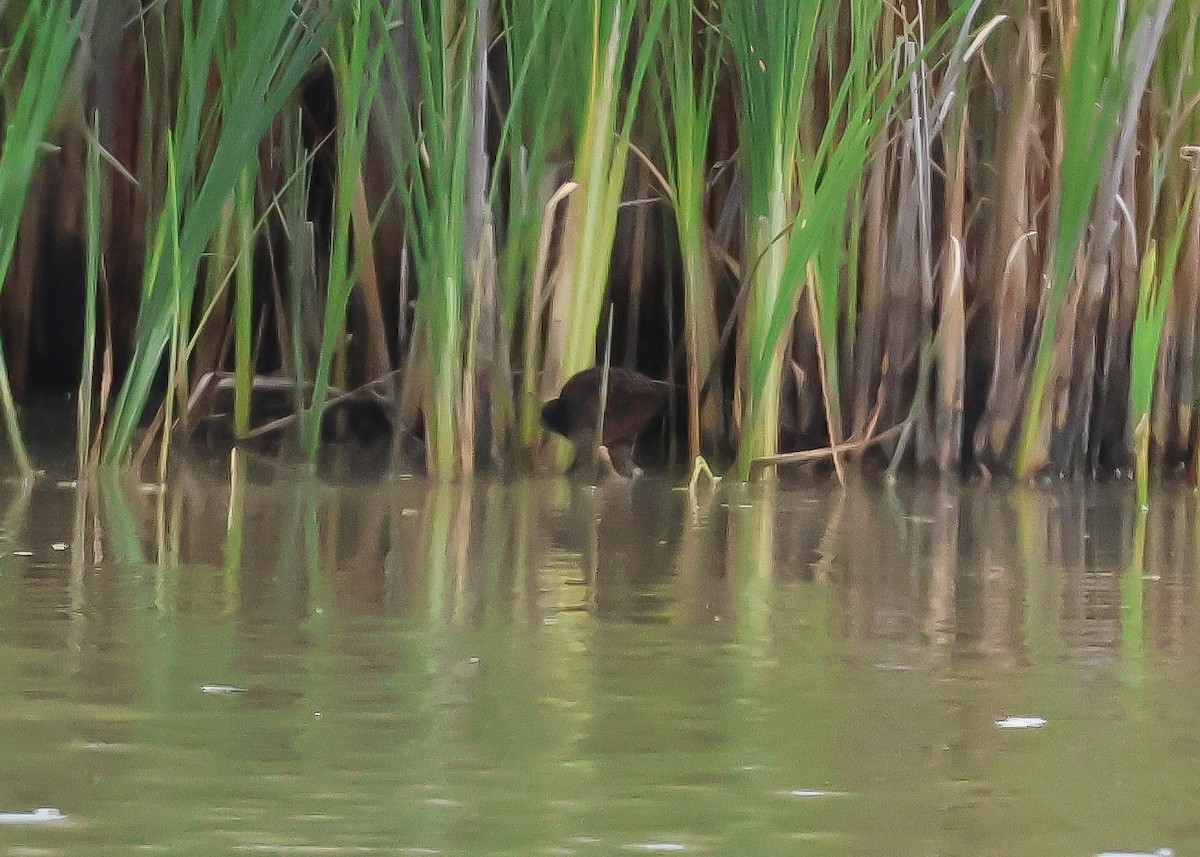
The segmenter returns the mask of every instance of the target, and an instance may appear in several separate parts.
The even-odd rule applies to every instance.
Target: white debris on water
[[[1035,729],[1043,727],[1048,721],[1044,718],[1036,715],[1028,716],[1023,716],[1011,715],[995,721],[995,725],[1001,729]]]
[[[804,799],[816,799],[828,797],[844,796],[846,792],[841,792],[818,789],[793,789],[786,792],[787,796]]]
[[[53,807],[40,807],[30,812],[0,812],[0,825],[18,825],[62,822],[66,820],[66,816],[58,809]]]

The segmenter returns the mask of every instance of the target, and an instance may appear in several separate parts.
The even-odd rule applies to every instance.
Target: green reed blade
[[[132,361],[113,409],[113,419],[104,448],[103,460],[113,462],[126,454],[152,389],[154,379],[181,313],[190,313],[199,262],[220,222],[222,212],[262,138],[350,6],[352,0],[331,0],[321,9],[311,3],[297,16],[289,3],[253,3],[228,21],[226,3],[213,0],[200,4],[195,19],[186,16],[192,5],[184,1],[182,69],[175,123],[168,136],[168,149],[181,168],[179,217],[173,220],[167,207],[160,208],[153,231],[158,237],[148,246],[144,290]],[[223,123],[210,122],[214,108],[208,97],[208,83],[214,63],[221,71]],[[211,156],[199,157],[201,135],[206,126],[211,134]],[[223,22],[228,22],[228,39],[218,43],[217,32]],[[161,253],[169,253],[175,258],[159,259]]]
[[[333,65],[335,84],[339,93],[339,125],[337,139],[338,154],[332,218],[333,222],[322,336],[311,400],[302,420],[302,442],[309,460],[315,460],[319,448],[321,428],[335,355],[345,331],[347,303],[358,276],[352,267],[353,234],[351,226],[356,182],[365,152],[371,106],[378,88],[379,70],[384,50],[374,28],[382,21],[382,9],[375,0],[364,0],[355,4],[334,38]]]
[[[501,211],[501,198],[507,195],[498,264],[502,330],[515,339],[519,333],[524,339],[518,402],[519,439],[523,448],[531,449],[538,430],[543,281],[545,270],[537,265],[549,259],[543,251],[543,236],[559,208],[551,199],[560,199],[561,179],[556,173],[558,159],[565,159],[572,129],[575,93],[587,82],[576,84],[582,64],[570,49],[577,36],[571,31],[583,6],[564,0],[505,0],[500,4],[503,42],[508,63],[509,102],[503,118],[490,191],[492,210]]]
[[[1147,45],[1143,40],[1157,9],[1140,3],[1126,21],[1124,4],[1080,4],[1078,23],[1059,91],[1063,104],[1063,146],[1070,155],[1069,167],[1063,169],[1039,330],[1037,334],[1027,408],[1022,421],[1015,465],[1019,475],[1031,476],[1044,459],[1047,397],[1059,331],[1058,323],[1096,195],[1113,158],[1119,118],[1129,99],[1140,100],[1142,94],[1132,83],[1143,67],[1146,75],[1158,43]],[[1111,211],[1097,212],[1107,220]]]
[[[387,135],[396,173],[406,179],[399,192],[409,218],[408,231],[414,270],[420,284],[417,302],[417,324],[422,331],[430,377],[425,392],[425,422],[431,472],[445,477],[455,473],[459,464],[459,410],[464,370],[463,327],[469,322],[466,232],[468,197],[468,151],[472,113],[471,89],[477,17],[467,8],[460,19],[430,0],[403,0],[404,19],[411,29],[404,33],[415,53],[415,69],[420,82],[415,92],[408,93],[386,119],[395,130]],[[392,80],[405,81],[405,67],[397,44],[384,54]],[[473,438],[461,442],[473,445]]]
[[[97,340],[97,298],[101,265],[102,240],[101,221],[101,183],[100,146],[98,140],[99,114],[93,117],[93,128],[97,131],[89,145],[86,177],[87,185],[86,212],[86,263],[84,289],[84,314],[83,343],[77,406],[76,445],[76,464],[78,477],[82,479],[88,470],[93,428],[93,389]]]
[[[688,450],[692,461],[702,454],[701,388],[715,356],[718,341],[715,286],[706,220],[708,146],[713,118],[723,42],[712,26],[697,30],[702,17],[693,0],[673,0],[668,5],[662,35],[662,88],[652,88],[657,97],[657,114],[669,195],[675,216],[675,225],[682,259],[684,328],[687,360],[688,420]]]
[[[1174,288],[1176,268],[1186,232],[1190,226],[1195,190],[1194,183],[1190,188],[1160,262],[1156,242],[1150,239],[1142,264],[1137,310],[1130,343],[1129,425],[1134,427],[1138,503],[1144,507],[1148,504],[1149,422],[1166,315]]]
[[[71,3],[66,0],[30,0],[18,23],[0,70],[0,88],[5,94],[5,125],[0,144],[0,286],[7,279],[29,189],[39,158],[39,149],[51,128],[79,37],[81,17],[71,14]],[[7,365],[0,347],[0,405],[11,450],[21,473],[27,478],[33,471],[21,434],[17,409],[9,381]]]
[[[234,304],[235,330],[235,376],[234,429],[236,436],[243,437],[250,429],[251,396],[254,370],[252,363],[252,319],[254,292],[253,287],[253,271],[255,232],[254,169],[256,165],[253,158],[251,164],[244,169],[235,191],[234,207],[239,251],[236,267],[235,281],[236,289]]]
[[[587,97],[578,106],[579,128],[573,177],[579,188],[568,199],[561,254],[551,303],[542,392],[544,398],[554,393],[565,379],[595,362],[596,338],[607,288],[618,211],[629,157],[630,135],[640,100],[642,86],[654,55],[655,41],[666,10],[666,0],[651,0],[642,7],[641,26],[635,32],[636,6],[618,2],[593,2],[591,11]],[[577,21],[573,30],[579,36],[583,24]]]

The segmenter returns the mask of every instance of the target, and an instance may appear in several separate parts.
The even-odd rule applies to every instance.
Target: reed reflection
[[[563,479],[432,484],[396,477],[335,483],[246,463],[231,470],[181,470],[163,492],[113,478],[87,490],[44,486],[3,496],[4,556],[0,557],[0,678],[9,717],[0,719],[0,745],[64,747],[72,766],[103,777],[112,801],[168,793],[172,812],[196,814],[195,770],[214,785],[242,775],[244,817],[288,800],[301,816],[317,803],[329,816],[421,833],[418,845],[451,850],[472,824],[495,823],[523,854],[532,818],[564,843],[590,830],[650,829],[664,814],[713,843],[742,806],[790,831],[795,790],[825,789],[842,795],[812,804],[811,829],[875,830],[881,839],[911,818],[931,819],[905,850],[917,853],[930,828],[966,846],[1008,822],[996,797],[1013,778],[1012,755],[993,724],[1004,713],[1037,713],[1092,742],[1114,722],[1126,729],[1111,752],[1140,740],[1146,757],[1177,746],[1176,735],[1145,729],[1164,705],[1188,722],[1178,678],[1196,669],[1196,505],[1191,493],[1162,491],[1144,513],[1124,485],[1057,490],[914,482],[891,489],[870,482],[731,485],[696,498],[654,479],[591,488]],[[1028,743],[1060,770],[1071,770],[1083,738],[1053,745]],[[14,769],[26,781],[53,791],[52,773],[23,756]],[[203,683],[236,684],[246,691],[217,698],[199,692]],[[1080,777],[1074,800],[1085,807],[1090,778]],[[86,801],[83,782],[56,795]],[[46,549],[69,530],[68,551]]]
[[[164,492],[109,478],[96,490],[36,488],[31,494],[8,489],[5,529],[14,576],[8,610],[18,614],[61,590],[59,602],[74,616],[105,607],[122,566],[137,568],[154,593],[154,609],[219,626],[227,615],[245,622],[301,622],[328,608],[336,616],[404,619],[448,627],[483,627],[493,617],[535,629],[577,611],[599,622],[668,623],[751,642],[769,636],[781,586],[831,594],[838,606],[828,617],[831,632],[929,664],[956,654],[984,657],[1006,667],[1065,656],[1100,667],[1132,654],[1180,658],[1194,650],[1197,504],[1191,493],[1164,488],[1147,512],[1139,511],[1124,484],[1056,490],[913,482],[894,490],[863,482],[837,486],[724,486],[697,506],[665,481],[641,480],[592,488],[561,479],[431,485],[397,477],[338,484],[235,467],[232,476],[186,467]],[[67,542],[60,557],[22,556],[16,549]],[[86,646],[88,629],[75,628],[70,648]]]

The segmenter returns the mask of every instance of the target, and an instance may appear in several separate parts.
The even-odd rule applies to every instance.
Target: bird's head
[[[570,410],[564,401],[560,398],[556,398],[545,403],[541,411],[541,421],[546,428],[565,437],[570,437],[572,426]]]

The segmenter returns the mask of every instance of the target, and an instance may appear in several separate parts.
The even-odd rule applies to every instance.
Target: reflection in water
[[[230,474],[186,467],[164,491],[147,491],[110,474],[96,486],[46,485],[4,497],[0,544],[0,813],[58,806],[72,824],[21,827],[13,846],[86,854],[145,845],[172,852],[370,848],[384,853],[557,854],[679,849],[701,854],[1011,853],[1037,842],[1042,853],[1087,854],[1115,848],[1199,847],[1200,758],[1195,581],[1197,509],[1193,495],[1166,490],[1144,515],[1124,485],[1051,490],[912,483],[890,491],[873,484],[723,487],[690,507],[688,495],[654,479],[589,488],[561,479],[431,485],[402,477],[334,484],[235,460]],[[999,729],[1022,718],[1044,719],[1044,729]]]

